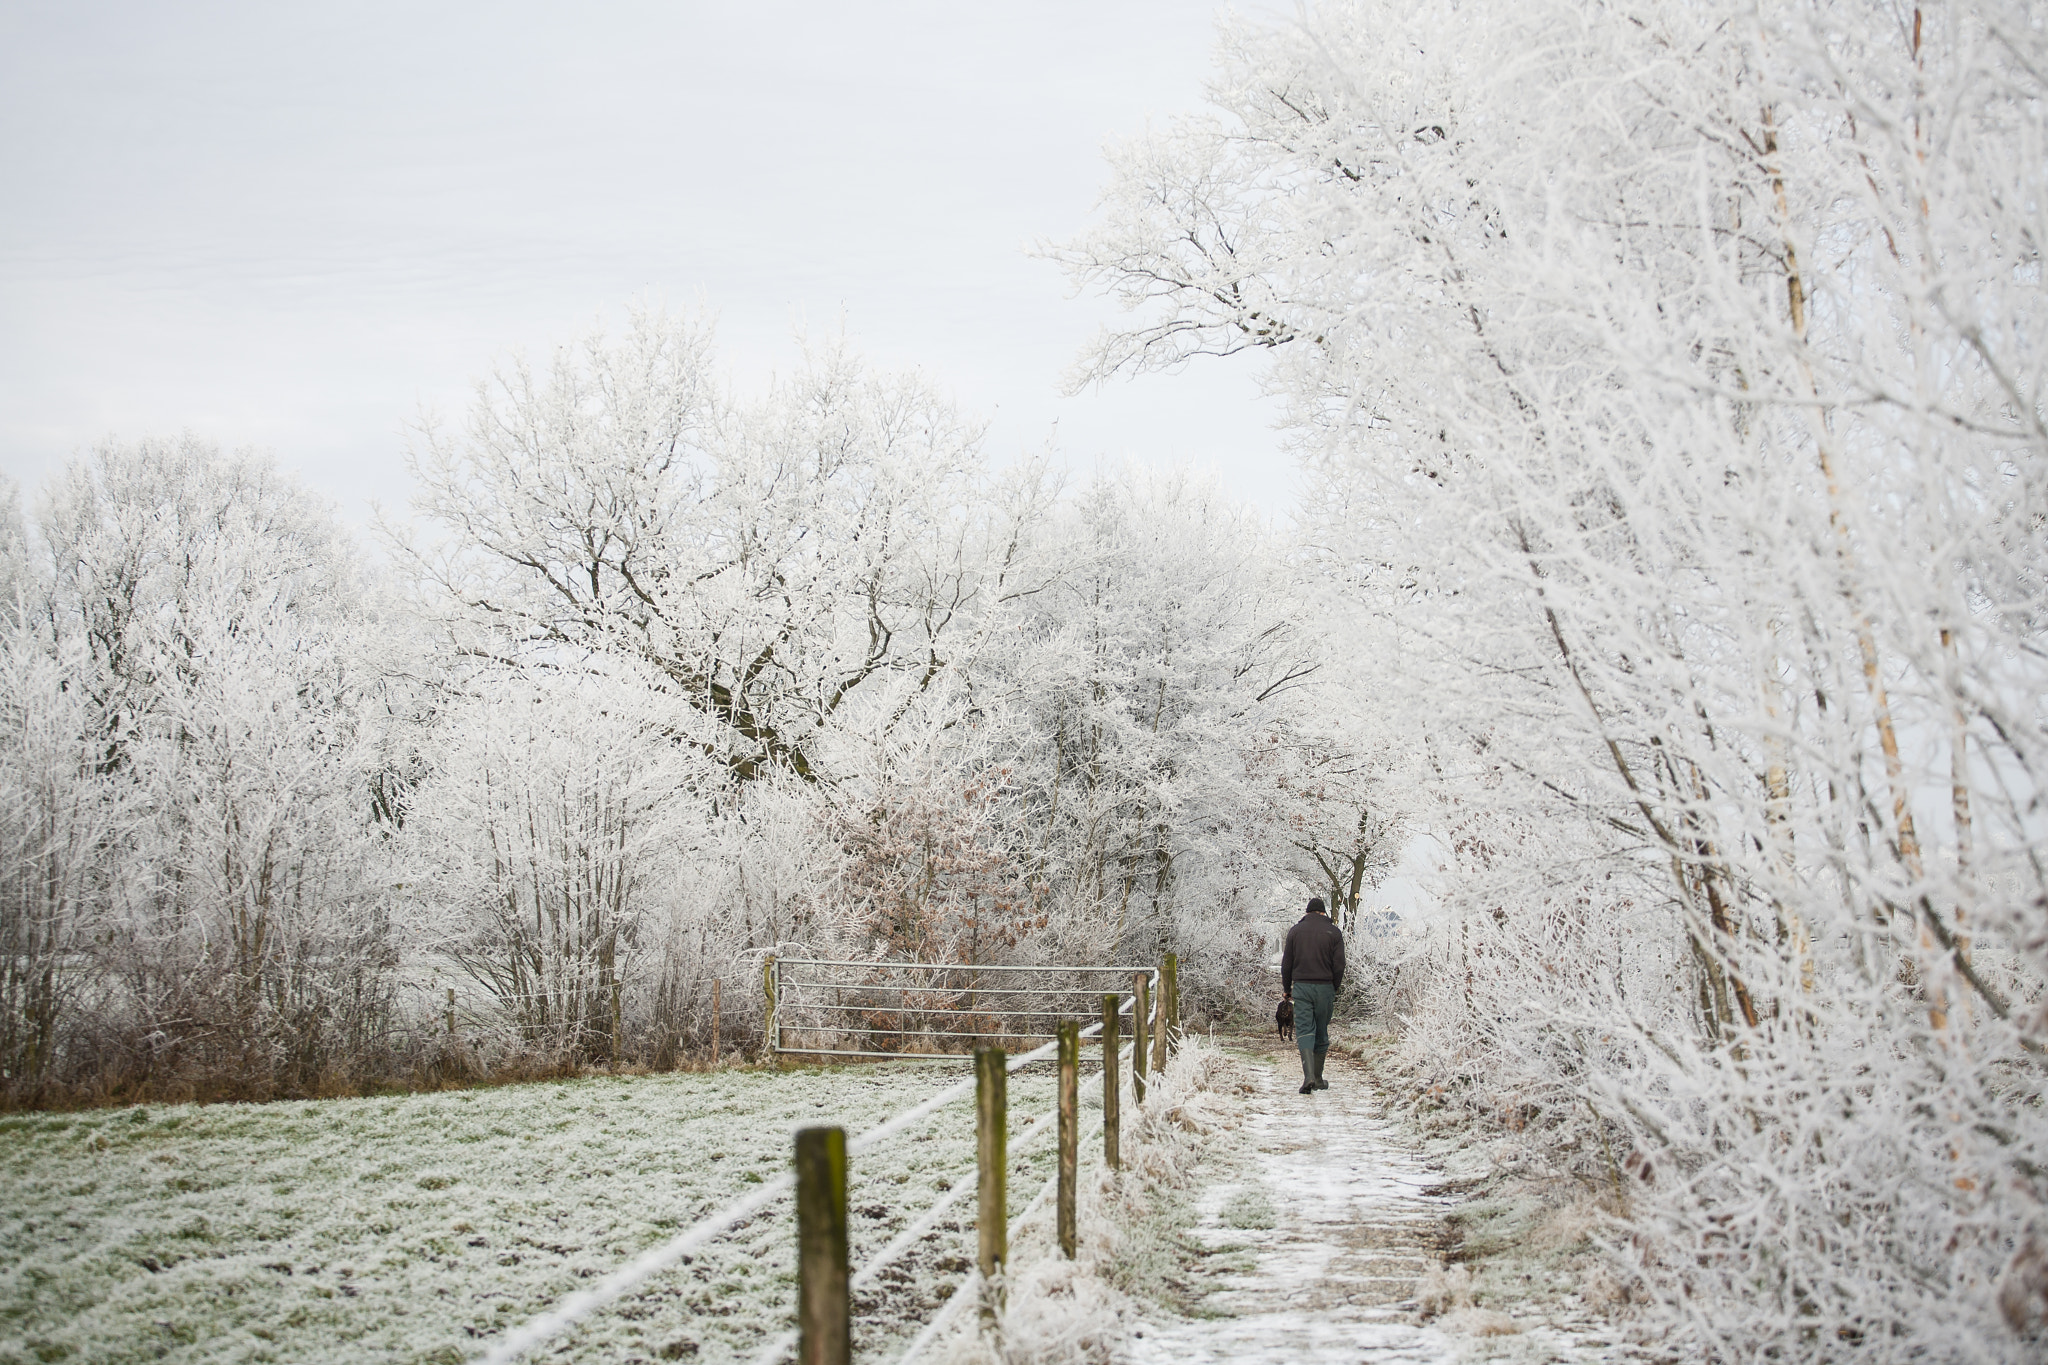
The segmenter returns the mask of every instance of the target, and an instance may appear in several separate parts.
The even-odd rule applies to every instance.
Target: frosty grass
[[[958,1065],[895,1066],[609,1077],[401,1097],[256,1105],[166,1106],[0,1118],[0,1362],[465,1361],[506,1330],[786,1168],[795,1127],[838,1122],[855,1135],[961,1077]],[[793,1217],[787,1199],[536,1354],[552,1361],[744,1360],[770,1335],[789,1326],[794,1294]],[[952,1103],[916,1129],[853,1161],[849,1198],[855,1265],[974,1168],[972,1100]],[[857,1339],[867,1348],[910,1335],[967,1268],[972,1249],[956,1220],[886,1273],[882,1290],[855,1302]],[[1010,1077],[1013,1135],[1053,1102],[1050,1072],[1038,1065]],[[1012,1168],[1013,1207],[1050,1174],[1050,1146],[1041,1142]]]

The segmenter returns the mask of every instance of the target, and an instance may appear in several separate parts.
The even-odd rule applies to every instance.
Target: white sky
[[[539,352],[637,300],[713,311],[727,362],[744,383],[791,364],[793,327],[847,328],[878,361],[921,365],[969,409],[993,417],[990,453],[1006,459],[1049,440],[1081,472],[1106,458],[1217,467],[1230,490],[1280,513],[1296,488],[1247,360],[1234,358],[1062,399],[1058,379],[1111,305],[1068,298],[1064,275],[1023,247],[1080,231],[1106,178],[1104,142],[1199,105],[1217,7],[1197,0],[1080,4],[31,4],[8,0],[0,25],[0,468],[31,489],[56,463],[102,438],[193,432],[226,445],[267,447],[361,522],[371,500],[404,505],[403,430],[423,402],[454,416],[493,356],[520,345]]]

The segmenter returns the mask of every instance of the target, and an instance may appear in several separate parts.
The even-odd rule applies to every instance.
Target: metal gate
[[[768,963],[769,1041],[773,1053],[848,1057],[963,1059],[977,1047],[1050,1040],[1061,1021],[1099,1022],[1105,995],[1115,996],[1119,1011],[1130,1009],[1141,982],[1152,1001],[1160,1000],[1158,970],[1103,966],[1019,966],[778,958]]]

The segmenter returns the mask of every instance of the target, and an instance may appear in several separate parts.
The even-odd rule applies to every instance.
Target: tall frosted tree
[[[1204,965],[1195,987],[1209,1004],[1237,1003],[1255,988],[1257,947],[1252,927],[1277,884],[1288,882],[1281,752],[1295,753],[1331,701],[1320,693],[1325,656],[1292,574],[1286,540],[1207,480],[1127,472],[1080,489],[1038,532],[1060,571],[1011,605],[967,675],[971,702],[993,730],[1008,768],[1002,820],[1015,833],[1016,857],[1042,901],[1063,913],[1073,950],[1099,960],[1152,960],[1172,950]]]
[[[1710,1354],[1740,1358],[1777,1341],[1859,1342],[1882,1358],[2002,1359],[2041,1303],[2043,1125],[2037,1115],[2048,897],[2033,806],[2042,788],[2041,379],[2042,33],[2022,6],[1354,5],[1227,33],[1214,112],[1121,150],[1104,224],[1065,252],[1080,277],[1122,295],[1137,316],[1092,353],[1096,375],[1245,350],[1269,351],[1303,450],[1363,551],[1343,568],[1355,591],[1398,625],[1417,697],[1408,725],[1435,779],[1437,834],[1453,858],[1438,1005],[1421,1037],[1552,1115],[1562,1143],[1586,1114],[1663,1175],[1636,1194],[1636,1274]],[[1872,1211],[1854,1239],[1826,1230],[1845,1205]]]
[[[452,433],[427,425],[413,455],[422,512],[446,530],[445,556],[419,555],[464,650],[507,650],[522,660],[605,651],[647,665],[675,705],[674,727],[744,782],[777,771],[816,779],[820,739],[851,702],[904,681],[922,687],[948,662],[951,632],[981,584],[965,509],[978,490],[978,433],[916,375],[877,375],[842,345],[816,351],[758,401],[740,402],[725,392],[706,332],[685,322],[638,314],[620,341],[596,335],[559,351],[545,373],[510,361],[480,388],[465,427]]]
[[[71,1021],[69,1057],[95,1083],[197,1083],[229,1093],[307,1092],[367,1061],[389,1031],[389,948],[377,894],[367,718],[380,681],[357,573],[332,514],[269,463],[188,440],[105,446],[68,466],[43,500],[22,621],[10,638],[8,738],[20,760],[9,819],[9,879],[22,893],[10,907],[9,932],[46,945],[67,934],[62,973],[89,1008]]]

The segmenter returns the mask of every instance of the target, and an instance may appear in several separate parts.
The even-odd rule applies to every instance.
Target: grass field
[[[169,1106],[0,1119],[0,1362],[461,1362],[498,1334],[786,1167],[794,1128],[833,1121],[857,1133],[963,1075],[958,1065],[895,1066],[608,1077],[384,1098],[251,1105]],[[738,1360],[788,1321],[794,1292],[793,1221],[786,1201],[569,1336],[567,1361]],[[971,1102],[960,1102],[854,1164],[849,1198],[856,1264],[973,1168]],[[881,1293],[855,1304],[866,1346],[909,1334],[966,1266],[969,1238],[954,1224],[908,1256]],[[1012,1132],[1051,1103],[1052,1077],[1041,1066],[1011,1077]],[[1051,1169],[1042,1144],[1011,1179],[1027,1192]]]

